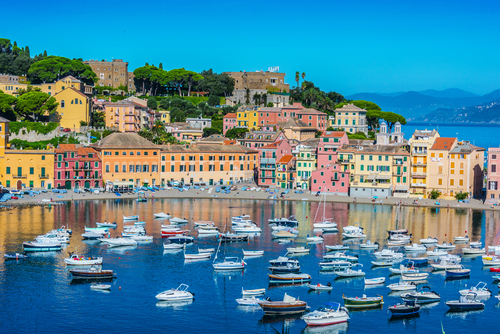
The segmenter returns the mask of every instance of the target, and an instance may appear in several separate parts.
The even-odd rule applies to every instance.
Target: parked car
[[[61,131],[66,132],[71,132],[71,129],[69,128],[65,128]]]

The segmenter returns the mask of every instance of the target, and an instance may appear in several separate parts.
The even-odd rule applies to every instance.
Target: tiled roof
[[[338,138],[342,137],[347,133],[343,131],[324,131],[321,137],[338,137]]]
[[[189,146],[181,145],[162,145],[160,149],[164,152],[173,153],[236,153],[258,153],[258,151],[239,145],[227,145],[209,144],[203,145],[187,145]]]
[[[0,117],[0,123],[6,123],[11,122],[11,121],[2,117]]]
[[[453,145],[457,140],[457,138],[449,137],[437,137],[432,147],[431,146],[431,150],[451,150],[451,149]]]
[[[283,155],[279,161],[278,160],[278,164],[287,164],[294,158],[293,155]]]
[[[347,105],[343,105],[342,108],[336,109],[335,112],[342,112],[351,111],[355,111],[359,112],[360,111],[365,111],[366,113],[366,110],[358,107],[353,104],[345,104]]]
[[[279,145],[283,140],[281,140],[274,143],[270,144],[269,144],[265,146],[261,147],[261,149],[274,149],[278,147]]]
[[[70,151],[76,152],[77,150],[76,145],[74,144],[59,144],[58,148],[55,149],[55,152],[57,153],[72,152]]]
[[[302,128],[306,128],[314,130],[316,130],[314,127],[310,126],[306,123],[296,118],[292,118],[294,117],[290,118],[287,121],[283,122],[279,122],[277,123],[280,128],[298,127]]]
[[[72,87],[69,87],[65,89],[66,90],[61,91],[54,95],[54,96],[60,94],[65,91],[68,90],[72,90],[82,96],[83,98],[90,99],[89,97],[78,90]]]
[[[319,111],[315,109],[309,108],[305,108],[307,109],[303,109],[297,112],[300,114],[315,114],[326,115],[326,113]]]
[[[135,133],[113,133],[98,142],[96,146],[100,148],[153,148],[160,148],[160,146],[156,145]]]
[[[230,113],[226,114],[223,118],[237,118],[237,117],[236,113]]]

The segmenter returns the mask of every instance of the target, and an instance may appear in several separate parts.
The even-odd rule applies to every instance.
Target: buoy
[[[120,285],[119,290],[121,290],[121,286]]]
[[[305,217],[308,218],[308,216]]]
[[[128,254],[128,251],[125,253]]]
[[[446,232],[445,235],[446,236],[447,236]]]
[[[121,257],[118,258],[121,259]]]

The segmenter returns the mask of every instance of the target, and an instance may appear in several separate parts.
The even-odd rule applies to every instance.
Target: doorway
[[[17,190],[21,190],[22,188],[22,182],[23,181],[19,180],[17,182]]]

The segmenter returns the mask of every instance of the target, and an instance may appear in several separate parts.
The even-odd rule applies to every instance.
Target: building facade
[[[55,150],[54,177],[54,181],[55,187],[63,187],[67,189],[90,188],[97,188],[101,187],[102,162],[97,151],[92,148],[73,144],[61,144]]]
[[[223,134],[225,135],[227,132],[228,131],[236,127],[237,125],[237,114],[235,113],[227,113],[223,118]]]
[[[99,81],[98,81],[97,85],[102,86],[108,86],[114,88],[118,88],[119,86],[123,86],[127,87],[128,91],[136,91],[133,78],[133,73],[128,71],[128,62],[125,62],[121,59],[114,59],[109,62],[105,60],[100,61],[96,60],[87,60],[82,63],[89,65],[96,74]]]
[[[258,148],[260,158],[259,165],[258,185],[262,187],[275,187],[278,185],[277,180],[277,171],[278,163],[283,156],[291,154],[291,148],[287,140],[280,140],[274,143]]]
[[[342,128],[346,132],[354,133],[358,132],[362,132],[368,135],[368,126],[366,120],[366,115],[367,111],[352,104],[347,104],[340,108],[335,110],[335,125],[331,125],[335,128]]]
[[[488,162],[487,164],[488,168],[487,173],[486,200],[485,202],[493,204],[499,202],[500,198],[500,148],[489,148],[487,153],[488,157]]]
[[[428,164],[430,160],[430,149],[440,134],[435,130],[426,130],[416,130],[409,141],[411,157],[411,174],[410,193],[416,196],[421,196],[425,195],[433,189],[428,190]]]
[[[309,190],[311,185],[311,180],[312,174],[317,168],[316,153],[316,149],[310,146],[302,145],[297,145],[292,151],[295,157],[296,163],[295,162],[297,175],[296,180],[296,187],[305,190]]]
[[[318,169],[322,169],[331,164],[336,163],[337,159],[337,153],[338,149],[349,142],[346,132],[340,131],[327,131],[322,134],[319,141],[317,153],[317,159]]]
[[[336,195],[349,196],[349,188],[350,174],[349,170],[343,171],[339,164],[331,164],[324,168],[321,168],[313,171],[311,175],[311,193],[315,193],[319,192],[324,193],[331,195]]]

